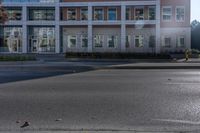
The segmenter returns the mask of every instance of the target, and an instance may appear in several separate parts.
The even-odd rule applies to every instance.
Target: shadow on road
[[[87,66],[74,66],[68,67],[64,66],[48,67],[49,66],[43,67],[36,67],[32,66],[34,67],[23,67],[11,68],[7,69],[5,68],[0,68],[0,84],[5,83],[21,81],[35,79],[50,77],[61,75],[70,74],[72,74],[84,72],[95,70],[97,70],[98,69],[93,67]]]

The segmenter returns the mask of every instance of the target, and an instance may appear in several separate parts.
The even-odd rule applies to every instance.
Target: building
[[[156,53],[181,51],[191,47],[190,9],[190,0],[3,0],[2,4],[7,11],[9,20],[6,24],[1,26],[0,41],[0,53],[53,53],[76,52],[123,52],[146,53]]]

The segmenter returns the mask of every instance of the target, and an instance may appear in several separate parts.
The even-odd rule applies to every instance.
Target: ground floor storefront
[[[60,26],[58,32],[55,26],[28,26],[25,34],[21,26],[11,26],[1,27],[0,40],[0,52],[3,53],[54,53],[77,52],[120,52],[143,53],[156,53],[156,29],[154,25],[148,25],[143,27],[127,26],[126,27],[125,44],[122,43],[121,27],[117,25],[109,26],[104,26],[94,25],[92,28],[92,36],[88,37],[88,26]],[[160,43],[160,52],[176,52],[183,51],[187,48],[190,48],[190,28],[164,28],[161,29],[159,41]],[[60,37],[56,38],[57,34]],[[122,46],[126,48],[124,50]]]

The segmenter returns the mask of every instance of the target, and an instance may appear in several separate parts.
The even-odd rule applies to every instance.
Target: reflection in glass
[[[1,32],[2,31],[0,35],[0,52],[4,52],[15,53],[22,52],[22,28],[20,27],[2,27],[4,28],[0,28]]]
[[[108,47],[112,48],[116,47],[118,39],[118,36],[113,35],[109,35],[111,36],[108,36]]]
[[[34,53],[35,52],[55,52],[55,28],[51,27],[30,27],[29,32],[30,30],[29,37],[29,51]]]

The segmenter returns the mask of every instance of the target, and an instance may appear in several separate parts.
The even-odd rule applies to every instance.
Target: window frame
[[[88,35],[86,34],[82,34],[81,37],[81,47],[83,48],[87,48],[88,46]],[[87,38],[87,46],[84,46],[83,43],[83,39],[85,35]]]
[[[107,37],[107,47],[109,48],[116,48],[118,43],[118,35],[109,35]],[[113,36],[114,36],[114,46],[112,47],[109,45],[110,38],[111,40]]]
[[[148,20],[156,20],[156,6],[149,6],[148,9]],[[150,9],[153,8],[155,9],[155,18],[154,19],[150,19]]]
[[[144,6],[137,6],[135,7],[134,8],[134,20],[144,20],[145,19],[144,16]],[[143,15],[142,18],[144,19],[136,19],[137,15],[136,17],[136,10],[139,9],[143,9]]]
[[[172,20],[173,13],[172,8],[172,6],[163,6],[162,9],[162,21],[165,22],[171,22]],[[167,8],[171,10],[171,14],[165,14],[164,11],[165,8]],[[170,19],[168,20],[164,19],[164,15],[170,15]]]
[[[117,16],[118,18],[117,7],[110,7],[108,8],[107,9],[107,20],[110,21],[117,21],[118,20]],[[110,9],[115,9],[116,13],[116,19],[114,20],[110,20],[109,17],[110,17],[109,12]]]
[[[71,49],[74,48],[78,47],[77,46],[77,42],[78,38],[77,35],[69,34],[67,36],[67,47]],[[76,41],[75,46],[70,45],[69,42],[69,36],[75,36]]]
[[[81,8],[80,11],[80,20],[83,21],[87,21],[88,19],[88,8]],[[82,16],[83,10],[87,10],[87,19],[85,20],[82,19]]]
[[[185,48],[186,44],[186,36],[184,35],[177,35],[176,38],[176,48]],[[181,45],[180,41],[181,43],[180,39],[183,38],[184,39],[184,43],[182,47]]]
[[[104,35],[101,34],[97,34],[93,36],[93,40],[94,42],[93,45],[94,43],[94,48],[103,48],[104,42]],[[95,42],[95,37],[97,36],[101,36],[102,38],[103,39],[99,41],[102,41],[102,45],[100,46],[101,45],[97,46]]]
[[[104,21],[105,19],[104,12],[105,12],[103,7],[94,7],[93,15],[94,21]],[[102,19],[103,20],[95,19],[95,15],[96,9],[101,9],[102,11]]]
[[[77,12],[77,8],[75,6],[74,8],[72,7],[68,8],[67,9],[67,21],[77,21],[77,14],[78,16]],[[75,20],[70,20],[69,17],[69,12],[68,14],[69,10],[70,9],[75,9],[75,15],[76,13],[75,18]]]
[[[185,22],[185,14],[186,16],[185,11],[185,6],[176,6],[175,11],[176,13],[175,14],[176,22]],[[177,9],[180,8],[184,10],[184,19],[182,20],[178,20],[177,17],[178,13],[177,15]]]
[[[166,35],[162,37],[162,42],[161,47],[164,48],[171,48],[172,39],[173,38],[168,35]],[[170,39],[170,43],[171,44],[167,45],[166,46],[165,39],[168,39],[166,38]]]
[[[136,35],[134,37],[134,42],[135,48],[139,48],[144,48],[144,35],[140,34],[141,35]],[[138,36],[140,40],[140,36],[142,37],[142,46],[137,46],[139,47],[136,46],[136,42],[137,36]]]

